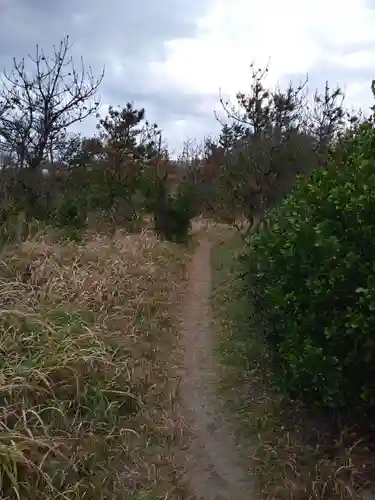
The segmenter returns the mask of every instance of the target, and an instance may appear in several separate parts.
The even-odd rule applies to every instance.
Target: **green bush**
[[[176,193],[159,198],[158,202],[155,204],[154,213],[154,227],[157,233],[168,240],[178,243],[182,243],[187,242],[191,225],[191,220],[195,214],[195,205],[193,189],[188,185],[183,184],[177,189]]]
[[[59,206],[56,210],[54,216],[54,222],[57,227],[63,228],[67,227],[78,230],[85,228],[86,224],[87,214],[86,209],[84,203],[80,202],[78,198],[74,198],[67,196],[63,197]]]
[[[289,197],[271,213],[270,229],[254,237],[246,262],[249,295],[256,311],[255,320],[262,329],[274,356],[276,373],[283,389],[316,407],[345,408],[368,410],[375,408],[375,133],[371,124],[363,124],[356,136],[345,140],[345,163],[333,162],[327,168],[316,171],[311,177],[304,179]]]
[[[24,214],[21,207],[17,204],[13,202],[5,203],[0,208],[0,246],[12,243],[21,241],[24,232],[27,225]]]

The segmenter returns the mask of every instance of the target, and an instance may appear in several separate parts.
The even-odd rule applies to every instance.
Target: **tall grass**
[[[111,499],[180,498],[179,467],[175,462],[173,448],[181,436],[182,428],[173,416],[177,380],[171,376],[170,365],[175,343],[175,333],[172,310],[179,302],[185,256],[179,251],[160,242],[149,232],[130,236],[119,232],[114,239],[93,235],[81,244],[49,242],[45,240],[30,240],[5,250],[0,260],[0,498],[19,499]]]

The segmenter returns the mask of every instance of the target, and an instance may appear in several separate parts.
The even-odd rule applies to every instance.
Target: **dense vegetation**
[[[256,74],[249,95],[239,94],[237,108],[224,107],[234,122],[231,126],[224,126],[221,141],[226,152],[217,187],[219,213],[234,224],[244,237],[242,251],[237,241],[218,250],[215,273],[220,286],[216,291],[214,303],[222,330],[220,352],[227,368],[224,387],[229,385],[228,399],[256,443],[254,473],[258,477],[264,498],[321,499],[353,499],[371,491],[375,480],[373,416],[375,407],[374,358],[374,221],[374,117],[352,116],[345,110],[340,90],[331,91],[327,85],[323,96],[315,95],[312,110],[301,94],[301,88],[282,92],[263,87],[262,75]],[[242,252],[240,274],[238,265],[229,265],[227,252]]]
[[[346,500],[371,496],[375,479],[374,470],[374,304],[374,178],[375,150],[373,118],[369,117],[337,137],[328,151],[326,165],[303,177],[288,196],[267,211],[268,226],[262,231],[251,233],[244,246],[237,238],[229,239],[215,251],[214,270],[214,310],[218,319],[221,358],[225,368],[223,384],[228,401],[251,437],[250,445],[255,458],[253,473],[257,477],[263,498],[303,500],[340,498]]]
[[[159,234],[168,239],[186,240],[190,221],[194,213],[192,200],[187,208],[189,183],[186,175],[180,175],[175,162],[171,162],[158,127],[145,119],[145,109],[136,109],[130,102],[124,106],[109,106],[107,117],[101,117],[98,113],[100,103],[97,94],[103,75],[97,79],[83,67],[79,72],[69,54],[70,42],[66,37],[50,57],[38,48],[35,60],[15,62],[12,73],[3,73],[3,86],[0,92],[0,146],[2,169],[0,175],[1,202],[0,207],[3,222],[2,239],[6,241],[15,237],[14,222],[15,217],[21,238],[32,221],[38,221],[64,230],[64,235],[77,240],[89,226],[90,220],[105,222],[112,231],[120,227],[131,230],[138,228],[145,215],[153,213]],[[69,132],[69,127],[91,115],[97,115],[98,135],[86,137]],[[177,176],[180,186],[177,191],[172,188]]]
[[[226,150],[225,163],[221,176],[227,187],[221,198],[224,208],[238,214],[242,212],[250,223],[245,234],[247,291],[253,318],[262,331],[272,354],[277,383],[284,392],[316,409],[326,407],[338,412],[344,409],[355,409],[359,415],[375,409],[375,399],[372,303],[374,236],[373,214],[374,204],[374,166],[375,158],[373,117],[352,116],[345,110],[341,92],[326,85],[324,95],[315,94],[312,109],[303,92],[304,84],[294,88],[270,90],[264,84],[265,71],[253,73],[253,82],[249,95],[238,94],[238,108],[223,107],[235,123],[224,126],[220,140]]]
[[[109,108],[107,117],[98,117],[98,136],[84,137],[69,132],[69,126],[98,111],[96,92],[101,80],[84,71],[78,73],[69,57],[70,44],[66,38],[49,58],[39,50],[34,61],[16,63],[12,74],[3,74],[3,85],[0,91],[0,250],[1,254],[0,375],[0,497],[6,499],[135,499],[186,498],[179,463],[174,454],[184,433],[175,413],[177,378],[170,368],[175,362],[175,338],[174,309],[179,306],[188,247],[172,245],[159,239],[186,242],[193,206],[187,182],[182,181],[176,191],[170,183],[168,158],[157,127],[146,123],[144,110],[137,110],[131,105]],[[152,228],[153,215],[157,223],[158,238]]]
[[[255,323],[272,358],[276,384],[285,394],[316,409],[324,407],[337,413],[350,407],[363,418],[375,408],[374,271],[375,146],[374,121],[346,112],[342,90],[328,86],[311,96],[307,81],[295,86],[267,88],[267,70],[253,70],[249,91],[238,93],[234,106],[221,97],[225,117],[220,137],[207,139],[201,149],[187,148],[177,160],[171,158],[159,127],[147,121],[145,111],[130,104],[109,107],[107,116],[97,115],[100,106],[97,93],[104,74],[96,78],[84,68],[77,70],[69,56],[70,45],[67,37],[49,57],[38,49],[34,60],[14,62],[13,71],[3,73],[0,94],[0,240],[5,264],[1,272],[3,309],[0,324],[3,350],[2,401],[6,409],[1,424],[6,433],[0,470],[1,487],[9,497],[48,498],[64,490],[66,498],[96,498],[94,490],[122,498],[125,490],[147,495],[152,490],[166,498],[165,490],[159,490],[159,473],[147,470],[139,443],[161,455],[152,435],[159,436],[164,416],[147,414],[147,400],[159,401],[158,380],[167,381],[165,362],[158,357],[151,343],[161,341],[154,329],[162,328],[167,314],[164,300],[154,328],[145,321],[154,314],[151,303],[161,290],[150,289],[144,281],[162,278],[153,274],[156,265],[166,273],[164,255],[155,250],[156,237],[139,231],[150,225],[159,238],[186,244],[193,217],[199,214],[234,225],[243,235],[245,301],[253,315],[241,337],[243,367],[250,367],[254,350],[245,345],[254,341],[249,323]],[[70,132],[70,126],[96,114],[98,134],[89,138]],[[120,439],[123,448],[104,458],[95,452],[104,442],[91,443],[91,436],[109,436],[116,449]],[[142,240],[138,263],[127,242],[130,232]],[[121,477],[106,474],[114,464],[137,471]],[[129,335],[118,344],[118,321],[129,320]],[[64,437],[74,440],[73,462],[68,462]],[[94,482],[86,474],[89,468],[99,471]],[[89,446],[80,452],[78,441],[89,441]],[[102,252],[91,254],[96,241]],[[149,273],[138,277],[136,267]],[[70,275],[67,260],[75,261]],[[143,297],[141,303],[131,301],[139,294]],[[124,456],[135,448],[134,457]],[[126,388],[119,399],[120,386]]]
[[[374,337],[374,266],[375,234],[374,216],[375,202],[375,137],[372,122],[361,125],[355,136],[345,139],[346,158],[336,159],[333,154],[328,166],[302,181],[294,191],[271,215],[269,229],[253,239],[248,261],[249,294],[256,313],[273,353],[280,383],[293,397],[301,397],[305,402],[338,410],[350,409],[360,411],[373,410],[375,406]]]

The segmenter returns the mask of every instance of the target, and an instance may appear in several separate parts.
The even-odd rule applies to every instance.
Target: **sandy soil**
[[[192,437],[187,457],[188,461],[187,471],[190,488],[194,498],[201,500],[243,500],[255,498],[252,476],[248,471],[246,453],[235,444],[233,425],[226,419],[223,403],[217,395],[216,389],[218,381],[213,355],[214,340],[210,324],[210,307],[211,273],[210,259],[211,249],[210,242],[203,240],[197,249],[190,266],[188,287],[181,322],[182,334],[181,339],[184,356],[183,374],[180,387],[184,410],[192,433]]]

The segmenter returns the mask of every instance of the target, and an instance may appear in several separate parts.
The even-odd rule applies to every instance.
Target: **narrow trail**
[[[223,403],[216,394],[218,380],[213,357],[214,339],[211,329],[210,318],[211,267],[210,263],[211,247],[210,242],[203,240],[197,249],[190,265],[188,287],[181,320],[182,336],[182,347],[184,354],[183,374],[180,389],[187,420],[192,432],[192,437],[188,454],[188,478],[192,494],[199,500],[244,500],[253,498],[253,481],[240,451],[236,444],[233,430],[224,415]]]

